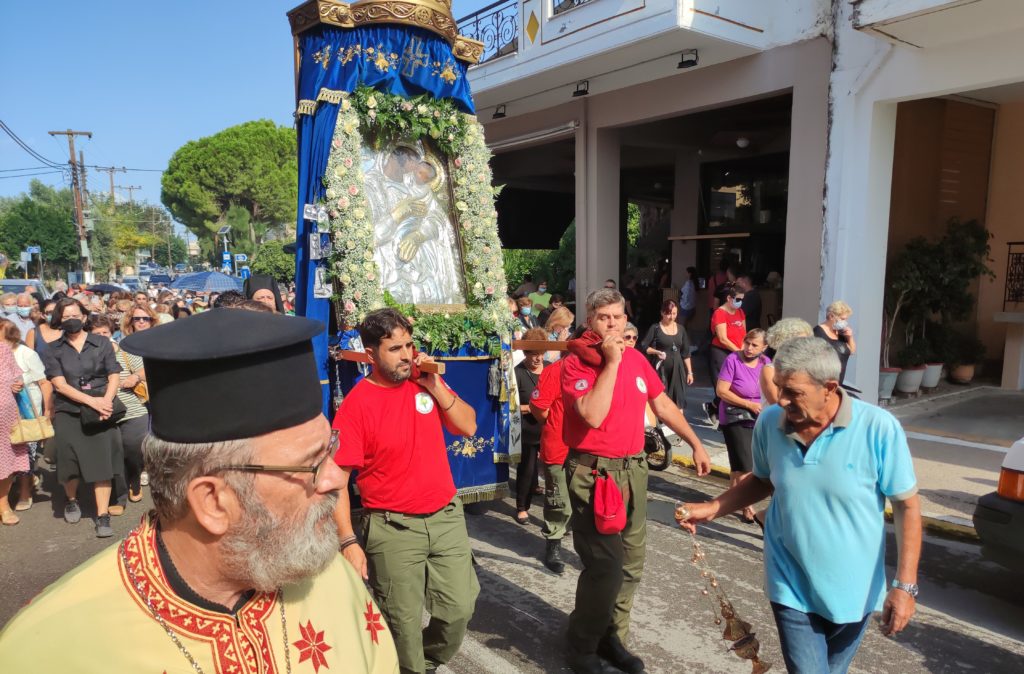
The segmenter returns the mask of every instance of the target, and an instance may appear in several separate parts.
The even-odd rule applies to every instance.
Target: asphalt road
[[[1024,577],[982,559],[976,546],[926,538],[920,579],[921,594],[917,617],[906,631],[894,639],[885,638],[874,625],[869,631],[851,671],[884,673],[949,672],[1024,672]],[[559,578],[541,566],[540,498],[532,509],[533,521],[527,528],[514,523],[511,502],[496,502],[467,518],[482,589],[468,637],[459,655],[446,668],[459,674],[568,672],[562,661],[565,623],[573,604],[579,563],[569,544],[568,570]],[[749,672],[749,665],[730,653],[700,592],[701,578],[690,562],[690,536],[673,525],[672,510],[676,501],[702,499],[719,492],[725,485],[717,479],[697,479],[674,468],[651,477],[647,565],[636,599],[630,645],[647,663],[649,672]],[[64,523],[59,513],[44,500],[29,511],[17,527],[0,527],[0,626],[6,623],[21,605],[66,571],[113,542],[95,539],[89,519],[73,526]],[[772,671],[783,671],[777,636],[761,585],[761,537],[757,528],[727,517],[701,530],[709,561],[742,617],[753,625],[761,641],[763,658],[776,664]],[[145,501],[113,521],[117,537],[123,535],[136,523],[147,505]],[[890,565],[895,544],[890,534]],[[51,473],[45,487],[54,486]]]

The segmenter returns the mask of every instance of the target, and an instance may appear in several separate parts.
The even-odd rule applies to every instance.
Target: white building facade
[[[892,237],[893,163],[900,103],[928,99],[950,102],[971,119],[995,120],[978,133],[978,162],[989,161],[980,206],[971,206],[991,230],[994,280],[980,283],[976,321],[994,359],[1015,330],[992,318],[1003,306],[1008,242],[1024,239],[1024,226],[1012,222],[1016,154],[1024,155],[1024,84],[1024,42],[1024,4],[1016,0],[572,0],[509,0],[459,20],[460,32],[485,42],[484,60],[469,72],[479,113],[495,156],[495,179],[528,194],[570,200],[576,223],[577,300],[608,278],[617,278],[624,269],[624,201],[654,204],[668,213],[663,245],[671,261],[671,285],[679,287],[690,264],[709,272],[724,254],[739,258],[745,268],[781,273],[780,306],[767,309],[766,323],[785,315],[818,322],[830,301],[839,297],[854,307],[859,346],[847,376],[871,400],[877,388],[886,260]]]

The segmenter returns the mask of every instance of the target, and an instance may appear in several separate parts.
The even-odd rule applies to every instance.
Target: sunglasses
[[[624,341],[637,341],[638,337],[639,336],[633,335],[628,335],[623,337]]]
[[[135,316],[131,319],[136,322],[151,322],[152,318],[148,316]]]
[[[225,471],[258,472],[283,473],[313,473],[312,485],[315,490],[321,469],[327,459],[334,456],[340,443],[339,438],[339,431],[333,429],[328,447],[324,454],[312,466],[278,465],[248,464],[232,464],[218,467],[210,471],[211,473]]]

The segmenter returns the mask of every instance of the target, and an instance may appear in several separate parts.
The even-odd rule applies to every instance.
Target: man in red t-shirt
[[[334,459],[347,478],[353,470],[358,470],[356,481],[366,513],[360,525],[365,554],[357,543],[348,509],[343,502],[336,512],[342,553],[367,579],[393,634],[402,672],[431,672],[454,656],[461,644],[480,589],[473,567],[464,514],[449,467],[441,423],[451,434],[472,436],[476,431],[475,411],[452,391],[438,374],[412,375],[427,358],[414,352],[411,323],[394,309],[382,309],[369,313],[357,328],[372,365],[371,374],[356,385],[342,403],[332,424],[339,432],[339,448]],[[429,597],[430,623],[420,629],[425,597]]]
[[[643,452],[645,407],[648,401],[655,414],[692,448],[698,476],[710,472],[710,459],[677,405],[665,394],[660,378],[638,349],[626,348],[622,335],[626,321],[623,296],[616,290],[607,288],[592,292],[587,299],[587,319],[590,330],[601,340],[594,353],[587,352],[586,359],[574,353],[563,360],[561,382],[564,410],[563,438],[570,449],[565,469],[571,503],[574,546],[584,566],[577,585],[575,608],[568,621],[569,665],[576,674],[606,672],[602,657],[624,672],[635,674],[645,671],[642,660],[628,651],[623,644],[628,635],[630,611],[645,559],[648,466]],[[597,475],[614,481],[625,501],[626,523],[621,533],[603,534],[596,529],[593,500]]]
[[[559,359],[544,369],[529,402],[531,413],[543,423],[539,456],[545,477],[544,527],[542,532],[546,542],[544,564],[550,570],[560,575],[564,572],[564,565],[560,555],[561,542],[571,515],[564,465],[569,450],[562,437],[564,408],[561,392],[561,372],[563,359]]]

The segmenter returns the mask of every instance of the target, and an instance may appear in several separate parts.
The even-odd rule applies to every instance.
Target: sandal
[[[17,525],[20,521],[20,519],[11,509],[0,514],[0,521],[3,525],[10,526]]]
[[[15,507],[15,511],[26,511],[30,509],[33,505],[33,501],[31,497],[27,499],[18,501]]]
[[[143,499],[143,495],[140,489],[138,493],[129,492],[129,498],[128,496],[129,501],[135,503],[139,502]]]
[[[521,525],[527,525],[529,522],[529,515],[527,514],[521,517],[517,514],[515,517],[516,522]]]

